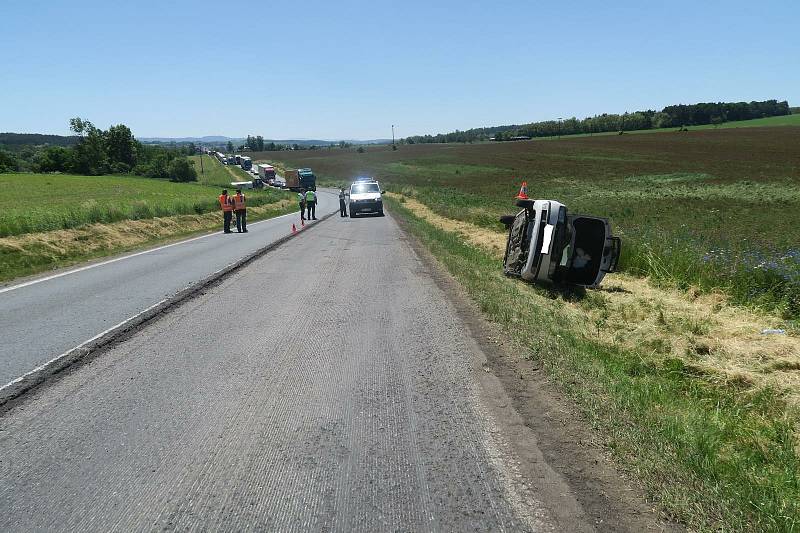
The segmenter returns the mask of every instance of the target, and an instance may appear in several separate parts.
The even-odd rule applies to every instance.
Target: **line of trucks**
[[[251,181],[231,182],[231,186],[235,188],[258,189],[268,185],[277,188],[283,188],[298,192],[302,190],[316,190],[316,177],[310,168],[302,168],[294,170],[286,170],[283,177],[278,176],[274,167],[265,163],[258,163],[254,165],[250,157],[237,154],[227,154],[208,150],[207,154],[214,157],[223,165],[238,165],[243,170],[255,176]]]

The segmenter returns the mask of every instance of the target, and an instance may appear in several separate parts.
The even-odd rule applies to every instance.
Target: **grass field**
[[[659,134],[565,138],[559,141],[401,146],[397,152],[383,146],[367,148],[365,154],[350,150],[326,150],[254,154],[261,158],[278,158],[289,167],[310,166],[325,182],[342,183],[359,174],[373,174],[389,189],[414,196],[440,214],[501,232],[498,216],[514,211],[513,199],[524,179],[533,197],[558,199],[574,211],[609,217],[624,241],[621,269],[650,277],[653,281],[685,289],[691,286],[704,291],[722,290],[740,304],[780,311],[787,320],[800,317],[800,147],[800,127],[752,128],[663,133]]]
[[[97,222],[106,223],[177,215],[206,213],[218,210],[217,197],[220,191],[218,187],[212,187],[210,182],[183,184],[151,179],[123,176],[83,176],[36,174],[0,174],[0,237],[78,227]],[[263,191],[248,191],[249,205],[254,206],[272,203],[284,197],[279,191],[270,189]],[[227,172],[220,165],[208,179],[219,179]],[[228,173],[228,183],[232,181]]]
[[[234,181],[232,176],[225,166],[219,163],[216,158],[206,155],[197,155],[188,157],[194,162],[194,167],[198,176],[198,183],[205,185],[217,187],[230,187],[230,183]],[[201,158],[202,160],[202,168],[203,172],[201,174]]]
[[[0,174],[0,282],[108,255],[127,251],[218,228],[220,223],[218,196],[222,186],[229,186],[234,177],[225,167],[207,158],[204,162],[205,171],[199,183],[174,183],[167,181],[126,176],[85,176],[34,174]],[[247,190],[249,219],[253,221],[283,214],[296,208],[288,193],[270,189],[257,191]]]
[[[800,126],[800,114],[789,115],[739,121],[733,121],[722,123],[717,125],[709,124],[708,125],[686,126],[691,131],[697,131],[723,129],[738,128],[764,127],[787,126]],[[663,128],[644,130],[634,130],[625,132],[626,134],[644,134],[667,133],[675,133],[678,128],[674,127]],[[616,136],[619,132],[601,132],[603,133],[585,134],[580,134],[560,137],[563,139],[568,138],[602,136]],[[559,137],[545,137],[543,138],[537,138],[534,140],[559,140]]]

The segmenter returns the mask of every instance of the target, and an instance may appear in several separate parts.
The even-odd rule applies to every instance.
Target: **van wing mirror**
[[[607,268],[603,269],[603,272],[610,273],[615,272],[617,267],[621,251],[621,239],[618,237],[610,237],[609,239],[611,248],[609,252],[610,256],[610,261]]]

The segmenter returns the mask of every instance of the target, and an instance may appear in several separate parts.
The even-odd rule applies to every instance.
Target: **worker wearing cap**
[[[227,189],[223,189],[222,193],[219,197],[219,201],[221,208],[223,212],[223,219],[224,233],[231,233],[230,227],[232,219],[232,215],[234,207],[232,198],[228,196],[228,192]]]
[[[299,206],[300,208],[301,220],[305,220],[306,198],[305,193],[305,189],[301,189],[298,195]]]
[[[236,217],[237,232],[248,232],[246,225],[247,212],[246,211],[246,197],[242,193],[241,189],[237,189],[236,194],[233,198],[233,204]]]
[[[307,209],[307,215],[308,220],[316,220],[315,211],[315,206],[317,202],[317,197],[315,191],[311,190],[307,190],[305,194],[305,198]]]

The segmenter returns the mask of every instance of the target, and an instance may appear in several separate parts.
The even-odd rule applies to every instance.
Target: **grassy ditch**
[[[644,345],[632,345],[601,336],[607,319],[603,292],[559,293],[537,288],[503,276],[494,248],[469,241],[461,230],[450,231],[415,213],[394,196],[386,199],[393,213],[405,219],[407,226],[466,289],[485,314],[528,350],[527,356],[540,360],[554,381],[577,402],[623,468],[640,479],[665,515],[698,530],[712,529],[738,531],[793,531],[800,528],[800,483],[796,433],[800,416],[779,390],[743,379],[729,379],[690,359]],[[600,319],[580,320],[581,313]],[[700,334],[704,326],[698,322],[694,328]],[[658,322],[659,309],[652,310]]]
[[[129,220],[106,224],[101,223],[85,225],[75,228],[28,234],[0,238],[0,282],[57,268],[69,266],[83,261],[143,248],[210,231],[221,229],[221,216],[218,212],[194,214],[136,220]],[[285,214],[296,210],[295,202],[286,198],[270,204],[248,208],[248,221],[252,222]]]
[[[17,173],[13,174],[0,174],[0,237],[75,228],[94,223],[112,223],[128,220],[141,220],[178,215],[202,214],[218,211],[219,188],[202,183],[184,184],[152,179],[123,176],[85,176]],[[270,204],[286,197],[285,193],[270,189],[262,191],[248,191],[248,202],[251,207]]]

